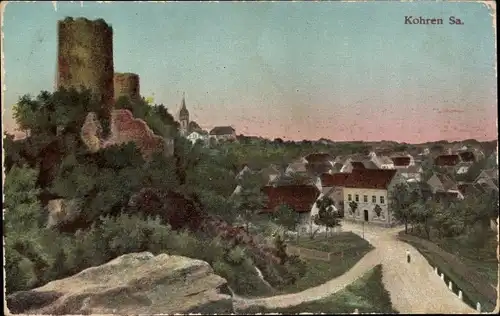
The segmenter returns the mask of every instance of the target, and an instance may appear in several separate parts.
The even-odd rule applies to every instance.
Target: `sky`
[[[11,109],[21,95],[27,94],[36,95],[42,90],[53,91],[56,66],[57,36],[57,21],[67,16],[95,19],[102,18],[113,27],[114,72],[132,72],[140,75],[141,94],[165,105],[176,116],[184,93],[191,119],[206,129],[229,124],[240,134],[295,140],[327,138],[336,141],[362,140],[367,141],[389,140],[412,143],[440,140],[450,141],[468,139],[489,140],[497,138],[497,103],[495,37],[491,8],[479,3],[365,2],[227,2],[127,3],[112,3],[76,2],[57,2],[57,11],[51,2],[21,3],[7,3],[3,18],[5,80],[3,84],[4,124],[6,129],[12,129]],[[405,25],[405,15],[414,17],[443,18],[444,25]],[[464,25],[448,25],[450,15],[460,19]]]

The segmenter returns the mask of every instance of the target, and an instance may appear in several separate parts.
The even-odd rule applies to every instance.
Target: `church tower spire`
[[[183,93],[183,95],[181,103],[181,108],[179,113],[180,131],[182,136],[187,136],[188,132],[189,124],[189,112],[187,109],[185,101],[185,93]]]

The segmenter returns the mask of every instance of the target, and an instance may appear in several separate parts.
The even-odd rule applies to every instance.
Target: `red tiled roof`
[[[462,161],[465,162],[474,162],[475,160],[475,156],[473,152],[467,151],[468,152],[463,152],[459,154]]]
[[[268,197],[267,206],[266,204],[265,210],[269,211],[282,204],[286,204],[294,208],[298,212],[307,212],[311,211],[312,207],[319,195],[318,189],[314,186],[310,185],[287,185],[285,186],[280,186],[274,187],[270,186],[266,186],[262,188],[263,193]]]
[[[391,159],[393,162],[395,166],[399,166],[404,167],[402,166],[407,166],[409,165],[411,161],[410,157],[392,157]]]
[[[345,182],[344,186],[348,188],[355,188],[378,189],[387,189],[388,186],[397,172],[397,170],[371,169],[360,169],[358,170],[354,170],[350,173]]]
[[[454,166],[460,162],[460,158],[458,155],[454,154],[455,155],[442,155],[438,156],[435,160],[435,165],[440,166]]]
[[[349,175],[348,173],[341,173],[331,174],[325,173],[320,176],[321,182],[323,187],[344,186],[346,180]]]

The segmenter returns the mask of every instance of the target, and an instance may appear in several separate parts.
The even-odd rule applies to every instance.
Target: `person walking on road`
[[[406,252],[407,262],[410,263],[411,259],[409,250],[406,250]]]

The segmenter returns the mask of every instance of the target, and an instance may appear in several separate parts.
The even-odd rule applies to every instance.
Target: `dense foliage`
[[[396,186],[393,196],[391,207],[394,218],[405,224],[405,232],[408,233],[408,225],[412,225],[411,230],[415,233],[421,234],[428,239],[432,237],[441,238],[467,235],[472,239],[485,243],[488,240],[480,238],[484,233],[489,230],[490,220],[498,218],[498,194],[495,190],[476,192],[478,193],[466,195],[463,200],[454,198],[439,200],[433,198],[429,191],[428,185],[422,183],[420,184],[411,186],[403,184]]]
[[[243,247],[204,236],[197,232],[173,231],[164,218],[148,218],[148,207],[156,209],[153,215],[177,207],[168,204],[158,208],[154,204],[131,207],[130,203],[135,195],[145,188],[194,201],[195,207],[201,206],[204,212],[219,216],[231,223],[246,209],[248,216],[263,204],[262,196],[255,183],[244,188],[251,192],[245,199],[229,198],[237,184],[235,177],[240,162],[234,159],[237,148],[208,148],[198,144],[194,146],[177,135],[178,124],[163,105],[150,105],[144,100],[131,102],[127,99],[118,100],[116,107],[129,109],[135,117],[144,119],[156,134],[175,138],[174,158],[156,154],[147,162],[133,143],[111,146],[93,153],[88,151],[80,136],[80,129],[89,111],[99,113],[98,118],[106,125],[106,114],[93,102],[89,91],[62,90],[54,93],[42,92],[35,98],[23,96],[14,109],[17,124],[29,134],[24,140],[15,141],[11,135],[5,135],[4,148],[6,155],[5,212],[7,292],[12,292],[37,287],[51,280],[68,276],[91,266],[99,265],[121,254],[145,250],[157,253],[163,251],[205,260],[212,264],[217,273],[226,278],[236,293],[265,293],[269,288],[260,280],[254,261],[262,260]],[[293,281],[303,268],[301,261],[293,258],[281,267],[268,266],[263,273],[275,287]],[[59,213],[47,214],[47,202],[56,199],[64,202]]]

